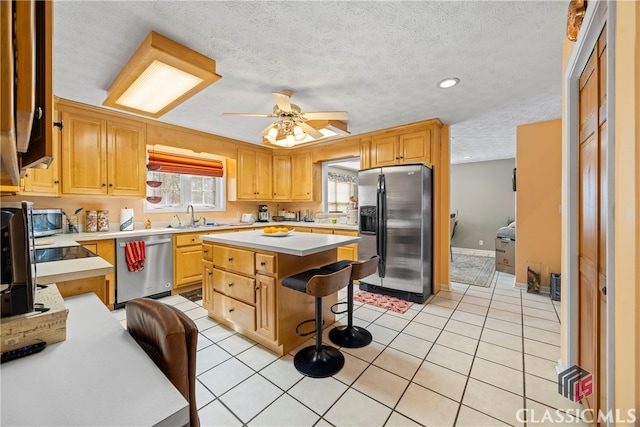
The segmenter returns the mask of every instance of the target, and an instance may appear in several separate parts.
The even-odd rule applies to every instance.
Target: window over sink
[[[358,174],[360,163],[358,158],[352,159],[327,162],[323,163],[323,210],[326,212],[346,212],[349,208],[353,207],[357,200]]]
[[[222,211],[226,210],[225,183],[225,178],[174,173],[168,173],[153,171],[147,171],[147,197],[144,203],[144,212],[186,212],[187,205],[193,205],[196,211]]]

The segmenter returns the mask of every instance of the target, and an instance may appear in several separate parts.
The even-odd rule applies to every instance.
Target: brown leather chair
[[[182,312],[176,308],[153,299],[143,298],[137,298],[126,303],[126,312],[127,328],[130,334],[186,399],[190,406],[190,427],[196,427],[200,425],[198,415],[195,390],[196,380],[196,359],[198,330],[194,322]]]

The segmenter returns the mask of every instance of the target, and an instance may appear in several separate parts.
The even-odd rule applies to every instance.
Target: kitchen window
[[[323,210],[326,212],[345,212],[354,205],[357,199],[358,185],[358,172],[360,164],[359,159],[352,159],[333,161],[323,163]]]
[[[222,211],[226,210],[225,185],[225,177],[216,177],[147,171],[147,198],[144,202],[144,212],[186,212],[187,206],[193,204],[195,211]]]

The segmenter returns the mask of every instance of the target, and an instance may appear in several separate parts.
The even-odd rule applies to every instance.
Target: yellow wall
[[[561,215],[560,211],[561,195],[562,152],[562,119],[517,126],[517,140],[516,163],[517,171],[516,216],[517,231],[516,248],[516,284],[526,284],[527,265],[533,262],[541,264],[541,286],[549,287],[549,273],[560,273],[561,259]]]
[[[640,4],[636,2],[617,2],[615,78],[615,210],[615,329],[615,408],[619,408],[624,414],[630,408],[640,409],[640,226],[640,133],[638,127],[640,120],[640,31],[638,27],[640,20]]]

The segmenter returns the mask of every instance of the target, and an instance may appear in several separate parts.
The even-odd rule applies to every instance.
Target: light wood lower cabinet
[[[303,257],[204,242],[202,266],[203,282],[203,307],[207,309],[210,317],[261,344],[267,348],[282,355],[305,342],[305,337],[299,337],[295,332],[296,325],[302,321],[314,318],[315,306],[313,297],[281,286],[282,279],[305,270],[336,261],[336,250],[331,250]],[[336,295],[326,297],[323,315],[327,326],[334,322],[335,317],[330,310],[331,304],[337,300]]]
[[[173,250],[174,268],[174,289],[200,284],[203,280],[202,260],[205,259],[212,261],[211,252],[207,253],[203,252],[203,246],[199,236],[205,234],[213,234],[217,232],[209,231],[207,232],[194,232],[175,234],[173,240],[174,246]]]
[[[116,280],[115,282],[115,272],[104,276],[97,276],[100,278],[89,278],[92,280],[101,281],[102,285],[89,284],[90,279],[83,279],[87,281],[87,287],[92,286],[94,289],[87,290],[86,292],[95,292],[95,288],[104,288],[104,291],[96,292],[96,293],[107,306],[112,308],[115,303],[115,292]],[[115,239],[84,241],[79,243],[84,247],[95,253],[106,261],[113,265],[115,270],[116,262],[115,243]],[[60,290],[60,282],[58,286]],[[104,293],[104,297],[100,296]]]

